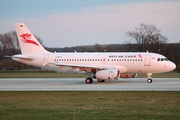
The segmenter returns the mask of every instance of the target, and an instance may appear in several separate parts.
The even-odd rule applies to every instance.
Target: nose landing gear
[[[147,73],[148,80],[147,81],[148,83],[152,83],[152,81],[151,77],[152,73]]]

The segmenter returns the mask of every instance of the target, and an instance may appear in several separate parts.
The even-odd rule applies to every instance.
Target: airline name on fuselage
[[[109,55],[109,58],[136,58],[138,56],[136,55]]]

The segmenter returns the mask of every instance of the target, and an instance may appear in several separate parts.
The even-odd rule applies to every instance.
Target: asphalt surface
[[[86,84],[84,78],[12,78],[10,79],[0,78],[0,91],[180,91],[180,78],[153,78],[153,82],[151,83],[147,83],[147,78],[141,78],[125,79],[121,79],[114,81],[105,81],[104,83],[100,83],[96,80],[94,78],[94,82],[91,84]]]

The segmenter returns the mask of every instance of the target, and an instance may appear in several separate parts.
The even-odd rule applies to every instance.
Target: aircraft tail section
[[[48,51],[47,52],[34,36],[28,29],[25,25],[24,23],[16,23],[15,26],[18,38],[19,44],[20,44],[21,52],[22,54],[35,53],[47,53]]]

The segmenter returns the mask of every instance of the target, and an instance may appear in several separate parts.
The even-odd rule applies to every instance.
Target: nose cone
[[[176,67],[176,65],[172,62],[171,62],[168,67],[170,71],[173,71]]]

